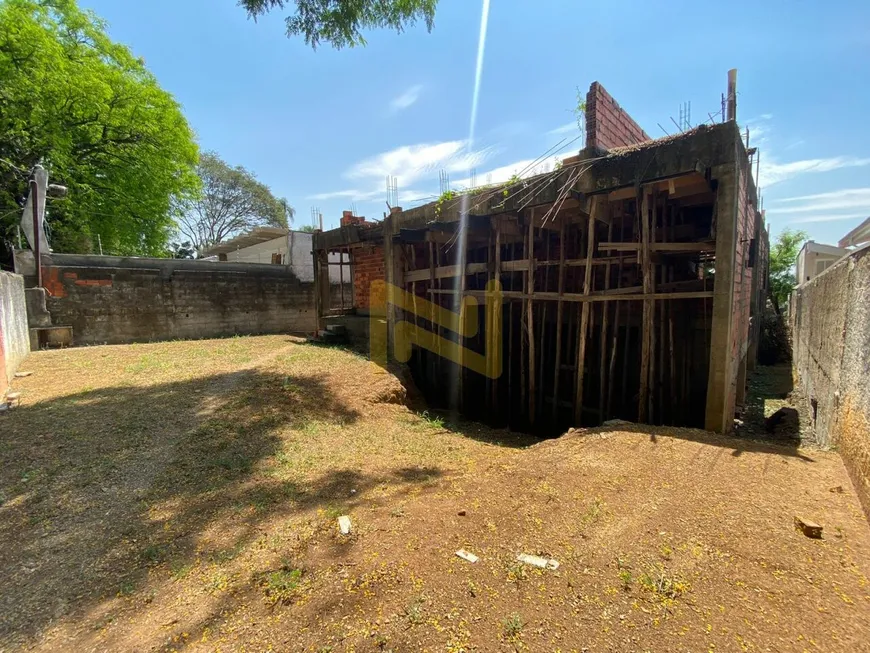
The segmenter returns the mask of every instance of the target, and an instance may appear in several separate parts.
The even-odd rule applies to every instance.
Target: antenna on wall
[[[317,229],[318,225],[318,220],[319,208],[312,205],[310,214],[311,220],[311,226]]]

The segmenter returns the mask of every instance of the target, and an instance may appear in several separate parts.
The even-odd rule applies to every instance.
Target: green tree
[[[805,231],[786,228],[778,236],[775,242],[770,249],[769,262],[769,297],[777,314],[781,316],[781,308],[787,304],[790,295],[796,285],[795,266],[799,252],[808,235]]]
[[[295,4],[295,12],[285,19],[286,29],[288,37],[302,36],[307,44],[316,49],[321,42],[326,42],[337,48],[365,45],[366,41],[362,34],[362,29],[387,28],[402,32],[406,26],[413,25],[421,19],[431,32],[434,22],[434,15],[438,0],[240,0],[239,4],[245,8],[249,16],[255,19],[273,9],[282,9]]]
[[[68,186],[69,192],[64,200],[50,200],[46,214],[53,250],[90,253],[98,233],[106,253],[163,255],[174,227],[171,212],[172,198],[195,191],[197,150],[194,136],[178,104],[127,47],[114,43],[105,35],[105,24],[91,12],[79,10],[74,0],[4,0],[0,2],[0,236],[10,241],[27,191],[27,171],[39,162],[48,169],[51,182]]]
[[[304,233],[313,233],[318,230],[316,229],[318,228],[313,225],[303,225],[297,230]]]
[[[256,179],[254,174],[242,167],[230,167],[214,152],[206,152],[201,156],[197,169],[200,182],[200,190],[196,195],[183,198],[176,205],[178,230],[198,253],[241,232],[260,226],[282,227],[287,228],[295,212],[285,199],[275,197],[267,186]]]

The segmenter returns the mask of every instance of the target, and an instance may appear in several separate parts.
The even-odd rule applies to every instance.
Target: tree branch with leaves
[[[239,4],[244,7],[251,18],[256,19],[274,9],[282,10],[295,5],[295,12],[285,18],[286,29],[288,37],[302,36],[307,44],[316,49],[321,42],[326,42],[337,48],[360,46],[367,44],[361,30],[365,29],[386,28],[400,32],[422,20],[430,32],[434,24],[434,15],[438,0],[240,0]]]
[[[778,236],[776,241],[770,249],[769,262],[769,297],[777,315],[782,315],[782,307],[786,305],[792,292],[798,283],[795,274],[795,267],[798,255],[803,244],[807,239],[808,235],[805,231],[786,228]]]
[[[202,153],[197,169],[201,185],[198,194],[179,200],[176,207],[178,230],[200,255],[206,249],[242,232],[258,227],[278,227],[287,228],[296,211],[285,200],[274,196],[268,186],[257,180],[255,175],[241,166],[231,167],[213,152]]]

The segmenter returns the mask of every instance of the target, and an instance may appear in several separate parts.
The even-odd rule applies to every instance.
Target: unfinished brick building
[[[539,432],[556,432],[570,425],[594,425],[611,418],[731,431],[736,405],[743,402],[747,369],[754,365],[767,277],[768,236],[758,204],[751,163],[735,120],[736,100],[729,102],[729,120],[653,141],[596,81],[587,94],[587,146],[556,170],[504,186],[480,189],[408,210],[395,210],[381,222],[369,223],[347,216],[341,228],[316,235],[314,256],[322,277],[328,252],[347,251],[357,287],[354,302],[358,313],[380,309],[389,327],[392,354],[406,360],[420,389],[432,404],[457,406],[467,416]],[[403,299],[370,297],[364,289],[381,275],[387,283],[404,290]],[[459,342],[467,353],[452,358],[443,352],[446,341]],[[446,325],[435,316],[445,309],[461,314],[455,325]],[[400,353],[394,344],[397,326],[413,346]],[[462,355],[485,359],[486,374],[463,361]],[[470,310],[476,328],[463,329]],[[459,298],[477,298],[477,306],[460,303]],[[328,315],[324,300],[319,314]]]

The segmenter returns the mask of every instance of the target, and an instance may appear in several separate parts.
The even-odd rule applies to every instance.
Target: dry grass
[[[352,354],[276,336],[79,349],[34,354],[25,365],[36,373],[15,382],[24,406],[0,418],[0,568],[5,582],[0,597],[0,651],[29,646],[38,650],[465,650],[860,650],[870,639],[870,533],[837,455],[717,437],[682,429],[645,429],[615,433],[594,431],[539,444],[471,423],[452,427],[436,414],[417,414],[400,403],[404,392],[396,379]],[[792,516],[799,513],[826,526],[824,540],[809,540],[792,528]],[[557,572],[517,565],[519,551],[558,559]],[[338,535],[335,519],[350,514],[354,528],[349,538]],[[453,555],[461,547],[481,556],[473,566]]]

